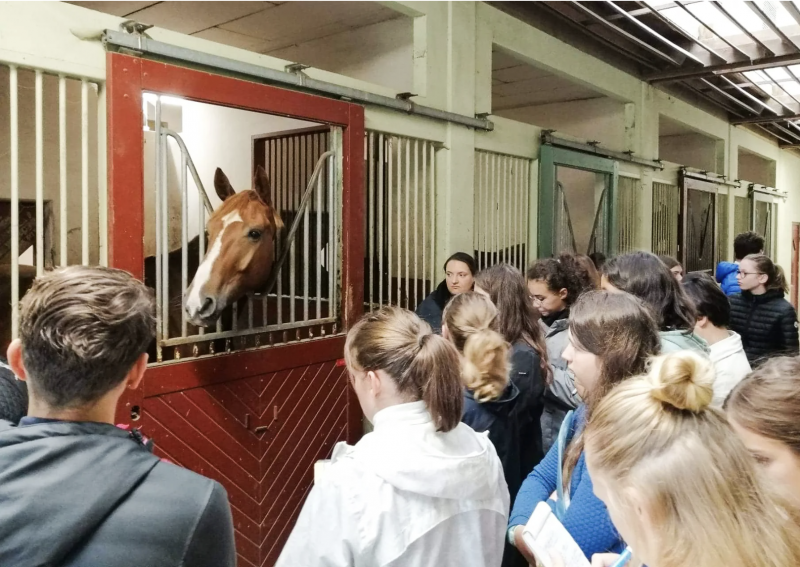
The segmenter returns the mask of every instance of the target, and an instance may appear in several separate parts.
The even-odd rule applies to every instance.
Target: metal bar
[[[213,214],[213,209],[205,188],[202,182],[186,145],[181,136],[176,132],[167,128],[162,128],[162,133],[174,139],[178,145],[182,154],[186,156],[188,168],[195,184],[204,206],[209,215]]]
[[[67,139],[66,132],[67,128],[66,107],[66,80],[64,75],[59,75],[59,201],[60,265],[65,267],[68,263],[68,224],[67,189]]]
[[[297,191],[292,182],[292,175],[296,164],[293,138],[287,138],[286,172],[287,182],[286,188],[290,196],[290,205],[295,212],[293,226],[301,217],[302,212],[297,205]],[[292,322],[296,321],[295,303],[296,283],[296,250],[294,238],[287,239],[287,244],[289,248],[289,321]]]
[[[339,212],[337,208],[339,202],[339,173],[336,160],[341,156],[342,149],[341,128],[333,128],[330,133],[328,140],[328,146],[332,154],[328,162],[328,175],[329,209],[332,216],[332,221],[329,225],[331,242],[333,243],[331,255],[333,259],[330,273],[331,283],[331,313],[339,315],[340,311],[337,290],[339,272],[338,271],[338,256]]]
[[[10,131],[10,177],[11,189],[10,193],[11,205],[11,318],[11,338],[15,340],[18,336],[19,324],[19,179],[19,133],[18,100],[18,70],[16,66],[9,66]]]
[[[731,121],[731,125],[754,124],[763,124],[794,120],[800,120],[800,114],[794,114],[790,115],[781,115],[765,117],[756,117],[736,119]]]
[[[321,298],[322,290],[321,281],[322,275],[321,271],[322,257],[322,196],[322,178],[318,177],[317,181],[316,194],[317,199],[316,204],[316,249],[315,253],[316,263],[316,317],[318,320],[321,316]]]
[[[405,169],[405,239],[405,280],[406,308],[409,308],[410,296],[410,289],[409,285],[410,275],[410,268],[409,264],[410,256],[409,252],[410,240],[409,226],[410,208],[410,181],[411,177],[410,172],[410,140],[406,138]]]
[[[773,127],[799,141],[800,141],[800,135],[782,127],[779,123],[775,123],[771,125],[773,126]]]
[[[701,82],[712,88],[712,89],[746,110],[751,113],[757,115],[759,112],[755,109],[749,106],[740,100],[726,92],[712,83],[705,79],[700,79]]]
[[[309,242],[310,237],[309,222],[310,215],[309,211],[311,202],[309,200],[309,205],[304,208],[303,213],[303,237],[304,241],[303,252],[303,318],[306,322],[309,318],[309,273],[310,269],[309,260],[310,257],[309,252],[310,247]],[[301,152],[302,159],[305,160],[305,152]]]
[[[88,84],[84,78],[81,82],[81,164],[82,186],[82,222],[81,226],[82,244],[82,264],[89,265],[89,170],[89,136],[88,132],[89,124],[88,99]]]
[[[502,213],[502,223],[501,227],[502,235],[502,258],[504,263],[509,263],[508,250],[508,193],[509,177],[508,164],[509,160],[507,156],[500,157],[502,172],[502,188],[499,196]]]
[[[736,90],[742,94],[749,99],[763,107],[764,109],[774,113],[777,115],[778,113],[768,105],[742,88],[731,81],[728,77],[724,76],[720,76],[721,79],[726,82]]]
[[[402,305],[401,283],[402,277],[401,267],[402,257],[402,240],[401,236],[402,214],[402,198],[401,194],[402,190],[402,138],[398,137],[397,160],[397,221],[396,226],[397,232],[396,236],[397,248],[397,305]]]
[[[428,142],[423,140],[421,151],[421,163],[422,173],[421,177],[422,187],[421,207],[422,211],[421,219],[422,223],[422,264],[421,275],[423,283],[422,287],[423,301],[427,292],[427,287],[425,283],[427,280],[427,243],[426,238],[427,234],[426,217],[426,212],[428,200],[427,197],[428,186],[426,177],[427,175],[427,152]]]
[[[388,149],[387,164],[388,168],[387,185],[387,246],[388,250],[387,255],[387,304],[393,304],[392,297],[392,267],[393,261],[392,254],[393,250],[392,241],[393,202],[393,191],[394,183],[393,174],[394,137],[390,136],[388,140]]]
[[[718,33],[708,24],[697,15],[690,10],[685,2],[678,1],[674,3],[702,26],[709,30],[718,39],[726,44],[749,61],[752,58],[745,52],[722,35]],[[653,12],[657,14],[660,19],[688,39],[699,45],[714,55],[726,62],[731,62],[709,47],[703,42],[698,39],[694,39],[679,26],[674,24],[667,18],[661,15],[657,10],[653,9]],[[647,5],[642,2],[636,2],[641,5]]]
[[[41,70],[36,70],[34,87],[35,95],[35,218],[36,231],[35,238],[35,260],[37,277],[43,274],[45,253],[44,246],[44,213],[43,190],[43,107],[42,93],[43,89]],[[87,231],[87,227],[84,227],[83,231]]]
[[[570,1],[571,5],[601,24],[639,47],[663,60],[676,66],[680,66],[680,63],[668,55],[611,22],[602,17],[598,14],[576,1]]]
[[[492,170],[492,201],[491,206],[492,228],[492,244],[493,264],[500,263],[499,254],[499,240],[498,236],[499,224],[499,213],[498,209],[499,197],[499,181],[498,160],[496,155],[491,154]]]
[[[800,25],[800,11],[792,0],[787,2],[783,2],[782,5],[793,19],[797,25]]]
[[[162,210],[161,219],[162,223],[161,228],[162,253],[161,257],[162,265],[162,314],[163,338],[169,338],[169,323],[169,256],[170,248],[169,225],[169,209],[167,167],[168,149],[167,137],[162,132],[158,141],[161,145],[160,162],[155,165],[161,169],[161,185],[158,196],[161,200],[161,206]]]
[[[181,151],[180,181],[181,193],[181,298],[185,297],[188,283],[188,203],[187,154]],[[180,309],[181,313],[181,337],[187,336],[188,328],[185,309]]]
[[[198,242],[199,246],[198,263],[198,267],[202,262],[205,255],[206,234],[205,227],[205,207],[198,205]],[[205,327],[199,327],[198,332],[201,336],[205,334]],[[266,315],[265,317],[265,324],[266,322]]]
[[[430,228],[431,232],[431,286],[430,293],[436,288],[435,276],[436,270],[435,254],[436,234],[436,208],[435,203],[436,189],[438,185],[436,181],[435,162],[436,157],[435,152],[435,148],[433,144],[430,145],[430,167],[431,181],[430,185],[431,205],[431,224]]]
[[[773,56],[776,54],[771,50],[744,26],[729,12],[724,7],[722,2],[716,1],[712,1],[711,4],[745,35],[759,47],[763,49],[768,55]]]
[[[744,2],[751,11],[777,36],[778,36],[783,43],[796,49],[796,50],[800,47],[796,42],[791,39],[781,30],[777,26],[767,14],[754,2],[750,1]]]
[[[769,80],[773,85],[777,87],[786,94],[786,95],[800,105],[800,100],[781,85],[781,81],[776,80],[770,73],[771,69],[766,69],[761,71]],[[792,109],[772,95],[770,93],[770,97],[777,101],[782,106],[790,111],[794,110]]]
[[[375,254],[374,211],[376,194],[375,187],[375,174],[374,134],[370,131],[365,139],[365,154],[368,160],[368,184],[367,182],[368,194],[367,202],[368,208],[368,260],[369,264],[368,271],[368,278],[369,310],[371,311],[374,307],[373,295],[374,285],[374,262]]]
[[[413,114],[447,122],[455,123],[477,129],[490,131],[495,127],[491,121],[444,111],[416,104],[411,101],[389,97],[313,79],[301,73],[289,73],[176,46],[154,40],[139,34],[129,34],[113,30],[105,30],[101,39],[106,47],[129,49],[135,51],[143,56],[178,61],[219,71],[224,70],[236,75],[258,79],[265,83],[282,85],[339,99],[347,99],[354,102],[378,106],[408,114]]]
[[[418,238],[419,216],[418,200],[419,174],[418,153],[419,151],[418,142],[415,138],[414,143],[414,195],[413,199],[414,215],[414,242],[413,279],[414,301],[412,305],[415,309],[419,302],[417,288],[418,290]]]
[[[383,291],[384,287],[383,272],[384,249],[383,244],[383,219],[384,205],[383,200],[384,178],[384,144],[385,142],[383,134],[379,134],[378,139],[378,230],[378,272],[379,276],[378,305],[383,305]]]
[[[163,322],[161,316],[161,306],[163,301],[162,294],[162,264],[161,257],[162,253],[161,230],[161,169],[160,165],[161,159],[161,102],[160,97],[157,97],[155,107],[155,130],[154,151],[155,157],[154,161],[155,185],[154,197],[155,211],[155,235],[156,257],[156,313],[158,346],[160,347],[163,333]]]
[[[655,169],[663,169],[661,162],[657,160],[648,160],[643,158],[639,158],[629,154],[606,149],[596,145],[591,145],[560,138],[544,131],[541,136],[541,142],[544,144],[549,144],[553,146],[577,150],[588,153],[617,160],[649,167]]]
[[[681,53],[685,56],[694,61],[705,66],[705,62],[690,52],[674,43],[646,25],[638,19],[632,16],[626,11],[618,6],[612,0],[608,0],[605,2],[626,19],[635,25],[650,36],[657,39],[669,47]]]
[[[483,162],[482,167],[483,178],[482,195],[484,202],[483,213],[484,219],[481,227],[481,231],[483,236],[483,265],[482,269],[488,268],[490,264],[488,255],[490,244],[488,226],[489,226],[490,204],[490,193],[489,189],[490,185],[489,168],[489,153],[482,152],[482,159]]]
[[[326,318],[313,320],[306,322],[285,323],[238,330],[218,331],[204,335],[202,340],[206,341],[235,338],[270,332],[280,331],[303,328],[315,325],[327,324],[336,322],[336,317],[328,317]],[[195,344],[198,340],[196,336],[190,336],[188,337],[178,337],[165,339],[160,346],[169,347],[187,344]]]

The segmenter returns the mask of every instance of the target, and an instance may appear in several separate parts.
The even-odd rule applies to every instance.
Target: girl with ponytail
[[[752,254],[744,257],[739,264],[737,279],[742,292],[730,296],[731,312],[731,330],[741,335],[744,349],[751,366],[772,355],[784,355],[793,356],[798,354],[798,329],[797,312],[784,296],[788,291],[788,286],[782,269],[764,254]]]
[[[495,329],[498,313],[497,309],[488,297],[474,292],[469,292],[454,297],[444,310],[442,336],[451,341],[462,355],[462,381],[464,385],[464,406],[462,421],[478,432],[486,431],[495,448],[502,463],[512,503],[521,483],[519,435],[513,412],[520,391],[509,379],[509,345]]]
[[[586,429],[585,438],[586,463],[594,483],[594,492],[607,506],[614,524],[633,551],[636,558],[650,567],[792,567],[800,565],[800,529],[759,478],[754,461],[731,429],[722,413],[712,408],[714,374],[713,365],[706,357],[692,351],[681,351],[656,358],[646,375],[626,381],[600,401]],[[594,564],[605,565],[610,558],[597,559]]]
[[[503,552],[503,538],[509,506],[509,496],[501,465],[491,441],[461,422],[463,403],[460,356],[452,343],[432,332],[431,327],[412,312],[394,307],[385,307],[362,318],[347,334],[344,356],[349,378],[364,414],[375,428],[354,446],[341,442],[334,447],[331,461],[311,491],[277,565],[283,567],[302,565],[326,565],[331,567],[408,565],[431,567],[451,564],[469,567],[500,566]]]

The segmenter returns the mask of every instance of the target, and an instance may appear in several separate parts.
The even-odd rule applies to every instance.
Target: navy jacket
[[[536,350],[525,341],[519,341],[512,346],[510,359],[511,363],[510,379],[519,389],[519,400],[515,408],[515,415],[519,428],[521,477],[523,478],[543,459],[541,418],[544,407],[544,400],[545,384],[541,366],[541,360]]]
[[[427,296],[417,307],[415,312],[419,317],[430,325],[434,333],[441,334],[443,310],[453,296],[449,291],[445,280],[443,280],[432,293]]]

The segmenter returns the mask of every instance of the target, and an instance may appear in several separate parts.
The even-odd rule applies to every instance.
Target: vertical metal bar
[[[489,248],[488,236],[489,200],[488,181],[489,183],[489,170],[488,153],[482,152],[480,156],[482,180],[481,195],[482,199],[483,221],[480,228],[483,242],[482,249],[483,264],[481,269],[485,269],[490,265],[488,255],[488,246]]]
[[[68,234],[67,181],[67,148],[66,123],[66,80],[64,75],[59,75],[59,217],[60,265],[65,267],[68,263]]]
[[[509,157],[505,155],[502,159],[502,187],[501,191],[502,207],[502,224],[501,228],[502,232],[503,250],[503,261],[509,264],[509,224],[509,187],[510,183],[509,168]]]
[[[436,233],[435,229],[436,223],[436,214],[435,199],[437,186],[435,172],[435,148],[431,144],[430,151],[430,172],[431,178],[430,185],[431,189],[430,193],[431,197],[431,223],[430,227],[431,237],[431,274],[430,293],[438,286],[435,280],[436,268],[435,255]]]
[[[402,240],[401,236],[402,216],[402,151],[403,147],[402,142],[403,138],[397,137],[397,165],[396,169],[397,177],[397,204],[396,227],[397,263],[397,305],[402,305],[401,285],[402,275],[401,265],[402,259]]]
[[[303,321],[309,321],[309,272],[311,268],[309,261],[310,257],[309,252],[309,240],[310,236],[309,225],[309,209],[312,202],[309,200],[303,211],[303,235],[304,241],[302,262],[303,268]],[[305,159],[305,155],[301,153],[303,161]]]
[[[35,223],[36,227],[35,242],[35,260],[37,277],[43,273],[45,253],[44,246],[44,215],[43,192],[43,127],[42,74],[41,70],[35,70],[35,182]]]
[[[385,142],[383,134],[379,134],[378,139],[378,275],[379,279],[378,300],[378,306],[383,305],[383,292],[384,288],[383,271],[384,250],[383,243],[383,220],[384,204],[383,200],[384,180],[384,144]]]
[[[388,250],[387,257],[387,268],[388,272],[387,285],[387,304],[393,304],[392,297],[392,284],[391,280],[392,276],[392,253],[393,249],[392,242],[393,199],[393,156],[394,138],[389,136],[388,143],[388,154],[387,158],[388,168],[387,207],[388,211],[387,218],[387,246]]]
[[[288,213],[288,208],[285,201],[285,183],[284,174],[285,170],[284,163],[286,154],[285,149],[285,139],[275,140],[275,152],[276,172],[278,199],[282,210]],[[277,278],[277,295],[276,299],[277,307],[277,324],[281,324],[283,319],[282,315],[283,293],[282,287],[283,275],[283,269],[282,266]],[[284,241],[283,235],[279,235],[278,242],[278,247],[281,251],[289,244]]]
[[[162,312],[161,307],[163,302],[162,293],[162,280],[164,276],[162,273],[162,263],[161,218],[162,213],[161,208],[161,169],[160,165],[161,161],[161,102],[160,97],[157,97],[155,107],[155,128],[154,151],[155,157],[154,161],[155,185],[154,195],[155,211],[156,272],[156,307],[157,335],[158,341],[163,340],[163,323],[161,315]]]
[[[108,202],[107,179],[107,95],[106,84],[94,84],[97,91],[96,107],[97,127],[96,149],[97,153],[97,169],[98,243],[98,263],[103,266],[108,266]]]
[[[198,205],[198,239],[199,243],[198,266],[201,264],[205,255],[205,240],[206,236],[205,232],[205,208],[202,200],[199,200]],[[199,327],[198,330],[199,335],[205,335],[205,327]]]
[[[424,283],[427,279],[428,274],[427,269],[427,243],[426,238],[427,234],[426,217],[426,211],[428,202],[427,195],[427,190],[428,186],[426,177],[427,175],[427,154],[428,142],[424,140],[421,149],[422,173],[421,177],[422,183],[422,217],[421,221],[422,227],[422,269],[421,271],[423,283],[422,287],[423,295],[423,300],[428,287]]]
[[[89,265],[89,151],[89,136],[88,132],[89,124],[88,99],[88,84],[86,80],[82,78],[81,85],[81,122],[82,126],[81,143],[81,153],[82,191],[82,224],[81,228],[82,240],[82,264]]]
[[[18,116],[18,71],[16,66],[9,66],[10,125],[10,160],[11,204],[11,333],[11,339],[16,339],[18,335],[19,321],[19,139]]]
[[[410,171],[410,152],[411,140],[406,138],[405,169],[405,229],[404,233],[405,247],[405,278],[406,308],[410,307],[410,253],[409,247],[410,247],[409,221],[410,213],[410,195],[411,191],[410,182],[411,178]]]
[[[292,174],[296,164],[294,146],[295,139],[290,137],[287,141],[287,150],[286,169],[287,187],[290,192],[291,204],[295,219],[300,213],[296,198],[297,188],[292,184],[293,179]],[[296,239],[296,235],[289,244],[290,248],[290,264],[289,283],[290,287],[289,294],[289,318],[290,322],[295,322],[296,318],[295,305],[296,299],[295,295],[296,291],[296,249],[295,245]]]
[[[328,141],[328,147],[335,149],[336,153],[332,156],[328,157],[328,177],[327,181],[329,222],[329,250],[328,254],[329,266],[329,317],[340,312],[336,303],[336,289],[337,279],[333,276],[338,275],[337,264],[337,253],[338,243],[335,238],[338,233],[337,213],[335,206],[336,189],[337,187],[334,171],[334,165],[341,148],[336,144],[337,138],[332,131],[331,136]]]
[[[413,266],[414,264],[413,275],[414,301],[412,305],[415,309],[419,302],[417,288],[418,290],[418,237],[419,219],[418,198],[419,176],[418,154],[419,150],[418,146],[418,142],[415,138],[414,143],[414,197],[413,201],[414,213],[414,253]]]
[[[321,298],[322,290],[321,281],[322,275],[321,271],[322,257],[322,210],[323,196],[322,198],[323,188],[322,177],[318,176],[316,183],[316,218],[316,249],[315,253],[316,263],[316,319],[321,318]]]
[[[367,236],[369,248],[368,259],[369,264],[368,273],[368,302],[370,311],[374,310],[374,269],[375,247],[374,213],[376,196],[375,185],[375,172],[374,133],[370,132],[365,139],[365,155],[367,156],[368,164],[367,204],[368,208],[368,234]]]
[[[157,166],[161,168],[161,180],[160,197],[162,200],[162,213],[161,217],[162,223],[162,283],[163,287],[162,296],[162,313],[163,335],[165,339],[169,337],[169,307],[170,303],[169,288],[169,256],[170,248],[169,225],[169,206],[168,191],[169,187],[167,175],[167,164],[169,149],[167,136],[162,132],[160,140],[161,146],[161,161]]]
[[[188,188],[187,172],[188,166],[186,153],[180,148],[181,156],[180,174],[181,194],[181,298],[185,297],[188,284]],[[181,336],[186,338],[188,329],[185,310],[180,308],[181,314]],[[202,201],[198,206],[203,207]]]

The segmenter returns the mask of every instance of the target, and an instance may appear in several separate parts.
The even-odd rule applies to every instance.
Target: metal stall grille
[[[24,68],[0,63],[0,125],[8,135],[0,135],[0,156],[6,164],[0,167],[0,266],[2,273],[0,308],[3,353],[9,341],[19,334],[19,300],[29,288],[36,276],[53,267],[74,264],[106,264],[106,184],[104,175],[105,163],[105,100],[102,85],[84,78],[64,75],[55,70]]]
[[[764,238],[764,254],[774,257],[776,251],[775,240],[775,226],[777,218],[777,204],[767,200],[755,199],[753,205],[753,230]]]
[[[475,154],[474,199],[474,248],[479,270],[500,263],[508,263],[524,271],[528,262],[528,224],[530,169],[532,160],[488,151],[477,150]]]
[[[618,180],[617,201],[617,231],[618,235],[617,252],[621,254],[638,249],[640,198],[640,179],[620,176]]]
[[[737,235],[751,230],[751,200],[747,197],[736,196],[734,199],[734,237]]]
[[[730,196],[725,194],[720,194],[717,198],[717,214],[718,218],[717,222],[718,232],[717,262],[727,259],[728,255],[728,249],[730,242],[729,237],[729,204]]]
[[[341,176],[338,159],[341,155],[342,133],[341,128],[306,129],[255,138],[253,163],[264,166],[271,181],[272,201],[285,225],[276,236],[274,269],[265,293],[249,295],[225,311],[214,328],[206,329],[191,325],[182,306],[187,288],[204,256],[209,244],[204,230],[190,240],[188,231],[190,186],[202,205],[197,207],[198,226],[203,227],[212,211],[209,199],[184,142],[178,134],[161,126],[161,100],[156,101],[155,188],[155,258],[146,258],[146,270],[154,276],[157,306],[157,362],[228,352],[296,341],[338,333],[339,326],[339,243]],[[181,247],[170,251],[169,236],[172,223],[180,224]],[[178,176],[167,175],[167,163],[178,155]],[[154,260],[154,269],[148,270],[148,260]],[[176,177],[179,187],[172,186]],[[171,198],[177,191],[179,199]]]
[[[437,285],[436,277],[441,271],[435,264],[436,205],[436,143],[426,140],[367,131],[365,139],[366,175],[366,245],[364,298],[365,309],[374,310],[383,305],[398,305],[413,310]]]
[[[679,222],[681,207],[680,191],[677,185],[658,182],[653,182],[652,243],[653,254],[673,256],[677,258],[679,254]]]

